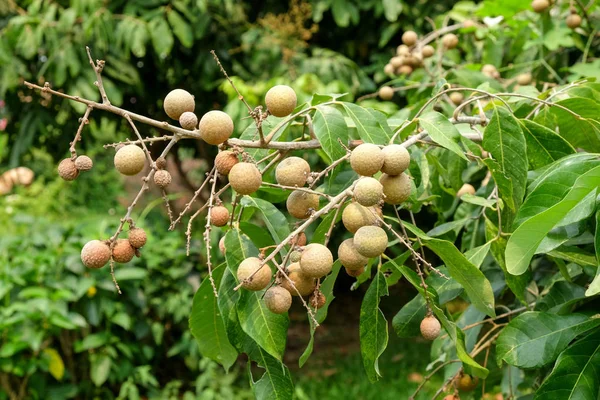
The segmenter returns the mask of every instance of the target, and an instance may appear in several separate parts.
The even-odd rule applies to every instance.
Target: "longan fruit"
[[[249,257],[242,261],[238,267],[237,273],[237,277],[243,288],[252,291],[258,291],[262,290],[268,286],[271,280],[272,274],[271,270],[268,265],[265,264],[261,266],[262,261],[256,257]],[[254,275],[247,281],[246,281],[253,273]],[[254,272],[259,269],[257,273]]]
[[[211,224],[217,227],[221,227],[226,225],[229,221],[230,217],[230,213],[228,209],[222,205],[220,206],[216,206],[212,207],[210,212]]]
[[[226,141],[231,135],[234,129],[234,125],[232,119],[227,113],[217,110],[212,110],[203,115],[199,123],[199,130],[201,138],[207,143],[214,145],[218,145]]]
[[[421,52],[424,58],[428,58],[432,57],[435,53],[435,49],[431,45],[427,45],[422,48]]]
[[[410,47],[416,44],[418,40],[418,35],[413,31],[407,31],[403,33],[402,38],[402,42],[406,45]]]
[[[284,117],[290,115],[296,107],[297,101],[297,97],[295,91],[290,86],[284,85],[276,85],[267,92],[265,97],[265,101],[268,111],[273,115],[277,117]]]
[[[295,186],[301,187],[305,185],[307,179],[310,173],[310,166],[307,161],[302,158],[293,156],[286,158],[277,165],[275,173],[276,181],[281,185],[294,187]]]
[[[293,296],[298,296],[298,291],[301,296],[306,296],[311,294],[314,290],[316,286],[315,279],[307,277],[302,273],[299,262],[294,262],[288,266],[287,271],[288,278],[293,282],[295,287],[297,291],[293,288],[288,280],[284,278],[281,283],[281,287],[287,290]]]
[[[292,297],[289,291],[284,288],[280,286],[275,286],[270,288],[265,292],[264,299],[265,304],[267,308],[270,311],[276,314],[282,314],[288,311],[291,306],[292,302]]]
[[[522,86],[529,85],[532,81],[532,74],[530,73],[521,73],[523,74],[519,74],[516,78],[517,83]]]
[[[567,17],[566,21],[567,25],[570,29],[575,29],[579,27],[581,25],[582,19],[580,15],[573,13],[572,13]]]
[[[76,179],[79,174],[79,170],[76,167],[75,163],[69,158],[61,160],[58,166],[58,171],[59,175],[63,180],[68,181],[72,181]]]
[[[333,264],[333,256],[330,250],[324,245],[316,243],[313,243],[306,246],[302,252],[299,264],[303,275],[309,278],[320,278],[326,275],[331,271]]]
[[[413,68],[409,65],[403,65],[398,68],[398,74],[401,75],[409,75],[413,72]]]
[[[132,144],[124,146],[117,151],[114,157],[114,164],[117,170],[122,174],[128,176],[132,176],[137,174],[142,171],[145,165],[146,158],[143,150],[135,145]]]
[[[395,71],[395,70],[394,66],[390,63],[389,63],[385,65],[383,70],[386,75],[393,75]]]
[[[312,294],[309,299],[309,304],[315,309],[319,309],[323,307],[326,303],[327,300],[325,295],[320,291],[317,292]]]
[[[262,175],[254,163],[241,162],[234,165],[231,169],[228,176],[231,187],[238,193],[244,195],[248,195],[257,191],[260,187],[262,183]]]
[[[394,89],[389,86],[382,86],[378,91],[378,96],[383,100],[388,101],[392,99],[394,94]]]
[[[161,169],[160,169],[156,171],[155,172],[153,179],[156,185],[162,188],[166,187],[171,183],[172,179],[171,175],[168,171]]]
[[[137,249],[141,248],[142,247],[146,244],[147,239],[147,235],[144,229],[136,227],[129,230],[128,237],[129,242],[131,246]]]
[[[93,166],[93,162],[91,158],[85,155],[79,155],[75,160],[75,167],[80,171],[87,171],[91,170]]]
[[[343,241],[340,245],[338,249],[338,258],[343,266],[348,270],[358,270],[364,267],[368,262],[368,258],[360,254],[355,247],[354,242],[352,238]]]
[[[218,153],[216,157],[214,163],[217,170],[221,175],[227,176],[230,172],[234,165],[240,162],[239,161],[238,156],[232,151],[226,150]]]
[[[96,269],[103,267],[109,261],[111,257],[111,253],[110,248],[105,242],[98,240],[92,240],[85,244],[81,251],[81,259],[84,265],[89,268]]]
[[[374,225],[378,222],[376,209],[372,207],[365,207],[355,202],[353,202],[344,208],[342,215],[342,222],[345,228],[351,233],[355,233],[360,228],[364,226]]]
[[[475,195],[476,191],[474,187],[470,184],[469,183],[465,183],[458,191],[456,195],[456,197],[460,198],[464,195],[466,194]]]
[[[292,252],[291,250],[290,256],[289,258],[290,262],[294,263],[299,262],[301,257],[301,253],[299,251],[293,250]]]
[[[128,239],[118,239],[112,250],[112,257],[115,262],[120,263],[126,263],[132,260],[135,254],[135,250],[130,243]]]
[[[164,109],[169,117],[175,120],[179,120],[180,116],[185,112],[193,112],[195,108],[194,96],[188,92],[182,89],[175,89],[168,93],[164,100]]]
[[[225,236],[223,236],[219,241],[219,249],[222,254],[225,255],[226,250],[225,245]]]
[[[307,242],[307,238],[305,233],[303,232],[301,232],[293,238],[291,242],[293,244],[292,245],[301,247],[305,246]]]
[[[383,187],[380,182],[376,179],[371,177],[364,177],[359,179],[354,188],[353,195],[355,201],[363,206],[367,207],[372,206],[378,204],[381,199],[383,195]]]
[[[384,161],[384,157],[381,149],[376,145],[368,143],[363,143],[358,146],[351,152],[350,159],[350,163],[353,170],[360,175],[365,176],[371,176],[380,170]]]
[[[396,50],[396,54],[399,56],[405,56],[410,54],[410,51],[409,46],[406,45],[406,44],[402,44],[398,46]]]
[[[450,50],[456,48],[459,42],[459,41],[458,37],[454,34],[452,33],[448,33],[442,37],[442,43],[445,48]]]
[[[468,19],[463,22],[463,28],[472,28],[478,25],[477,24],[477,23],[471,19]]]
[[[384,147],[382,151],[384,158],[384,162],[381,168],[381,172],[390,175],[398,175],[405,171],[409,167],[410,161],[410,154],[404,146],[397,144],[392,144]]]
[[[405,201],[410,197],[411,189],[411,184],[409,176],[405,173],[401,173],[400,175],[394,176],[386,174],[382,174],[379,180],[383,187],[384,201],[389,204],[399,204]]]
[[[183,129],[190,130],[194,130],[198,125],[198,117],[192,112],[186,111],[180,115],[179,120],[180,125]]]
[[[485,75],[491,78],[496,79],[500,77],[500,75],[495,66],[490,64],[485,64],[482,68],[481,72]]]
[[[391,58],[390,63],[395,69],[401,67],[403,64],[404,66],[404,60],[405,60],[403,56],[398,56]]]
[[[311,210],[318,210],[319,206],[319,196],[313,193],[309,193],[301,190],[294,190],[288,197],[286,201],[286,207],[289,214],[296,218],[301,219],[305,219],[311,216]]]
[[[364,226],[359,229],[356,232],[353,239],[354,246],[358,252],[365,257],[370,258],[380,256],[386,250],[388,243],[388,238],[386,232],[381,228],[377,226]]]
[[[462,93],[458,92],[453,92],[449,94],[449,97],[451,101],[453,104],[458,106],[458,105],[462,104],[463,100],[464,100],[464,96]]]
[[[465,374],[457,378],[457,387],[459,391],[466,392],[472,391],[477,387],[478,383],[478,378],[474,378],[469,375]]]
[[[537,13],[542,13],[548,9],[550,5],[549,1],[547,0],[533,0],[531,4],[532,9]]]
[[[437,318],[432,315],[425,317],[422,321],[420,325],[420,330],[423,337],[427,340],[435,340],[439,335],[441,331],[441,325]]]
[[[361,268],[356,270],[352,270],[347,268],[345,268],[346,273],[350,276],[355,278],[361,275],[365,272],[365,267],[361,267]]]

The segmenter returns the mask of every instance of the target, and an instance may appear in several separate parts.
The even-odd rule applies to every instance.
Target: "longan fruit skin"
[[[179,120],[180,125],[183,129],[190,130],[194,130],[198,125],[198,117],[192,112],[186,111],[180,115]]]
[[[466,194],[475,195],[476,191],[476,190],[471,184],[467,183],[465,183],[459,190],[456,195],[456,197],[460,198],[464,195]]]
[[[296,218],[301,219],[305,219],[311,216],[311,210],[318,210],[319,206],[319,196],[313,193],[308,193],[304,191],[300,190],[294,190],[288,197],[286,201],[286,207],[289,214]]]
[[[496,79],[500,77],[500,75],[495,66],[490,64],[485,64],[482,68],[482,73],[487,76],[491,78]]]
[[[295,286],[298,291],[294,290],[288,280],[284,278],[282,281],[281,286],[289,292],[293,296],[298,296],[298,292],[299,292],[301,296],[306,296],[311,294],[314,290],[316,286],[316,281],[312,278],[306,277],[302,272],[299,262],[294,262],[288,266],[287,271],[289,279],[293,282]]]
[[[252,291],[258,291],[262,290],[268,286],[271,280],[272,274],[271,270],[267,264],[263,265],[258,272],[254,274],[249,282],[244,282],[254,271],[258,269],[261,263],[260,259],[256,257],[249,257],[241,262],[237,271],[237,277],[243,288]]]
[[[363,255],[364,257],[371,258],[381,255],[386,250],[388,243],[388,236],[382,228],[375,226],[363,226],[355,234],[353,240],[354,245],[359,254]]]
[[[225,255],[226,250],[225,245],[225,236],[223,236],[219,241],[219,249],[222,254]]]
[[[156,185],[162,188],[166,187],[171,183],[172,179],[172,178],[169,172],[165,170],[157,170],[154,175],[153,179]]]
[[[464,96],[462,93],[458,92],[451,92],[449,96],[450,99],[453,104],[458,106],[458,105],[462,104],[463,100],[464,100]]]
[[[399,75],[409,75],[413,72],[413,68],[409,65],[403,65],[399,67],[398,71]]]
[[[387,101],[392,100],[394,93],[394,89],[389,86],[382,86],[378,91],[378,95],[382,100]]]
[[[421,321],[420,328],[421,333],[423,337],[427,340],[435,340],[439,335],[441,331],[441,326],[439,321],[435,317],[430,315],[426,317]]]
[[[383,173],[379,180],[383,187],[384,199],[386,203],[394,205],[403,203],[405,201],[410,197],[411,189],[411,184],[410,179],[406,173],[402,173],[395,176],[384,174]]]
[[[237,156],[233,151],[226,150],[218,153],[215,159],[215,166],[218,172],[222,175],[228,176],[230,172],[234,165],[238,164],[239,160]]]
[[[296,107],[297,101],[297,97],[295,91],[290,86],[284,85],[276,85],[267,92],[265,97],[265,101],[268,111],[273,115],[277,117],[284,117],[290,115]]]
[[[574,29],[578,28],[581,25],[582,19],[580,15],[571,13],[567,18],[566,21],[567,25],[570,29]]]
[[[380,182],[376,179],[371,177],[364,177],[359,179],[354,188],[353,192],[355,201],[363,206],[367,207],[377,205],[382,198],[383,194],[383,187]]]
[[[550,4],[548,0],[534,0],[531,4],[532,9],[537,13],[542,13],[548,9],[550,5]]]
[[[528,85],[532,82],[532,74],[530,73],[522,73],[524,74],[519,74],[516,78],[516,80],[518,84],[523,86]]]
[[[113,248],[112,255],[113,260],[118,263],[126,263],[132,260],[135,254],[135,249],[131,245],[127,239],[118,239],[116,243]]]
[[[280,286],[275,286],[270,288],[265,292],[264,299],[265,304],[267,308],[270,311],[276,314],[282,314],[288,311],[291,306],[292,302],[292,297],[288,290]]]
[[[195,104],[194,97],[188,92],[182,89],[175,89],[168,93],[164,100],[164,109],[169,117],[175,120],[179,120],[180,116],[185,112],[193,112],[195,108]]]
[[[61,160],[58,166],[58,171],[59,175],[63,180],[68,181],[72,181],[76,179],[79,175],[79,171],[76,167],[75,163],[69,158]]]
[[[396,50],[396,54],[399,56],[403,56],[411,54],[410,53],[410,48],[406,44],[402,44],[398,46]]]
[[[217,227],[221,227],[225,226],[229,222],[230,214],[229,210],[223,206],[216,206],[211,208],[210,214],[211,220],[211,224]]]
[[[137,249],[141,248],[142,247],[146,244],[147,240],[147,235],[145,231],[141,228],[136,227],[129,230],[128,239],[131,246]]]
[[[343,266],[348,270],[359,270],[365,266],[368,262],[368,258],[364,256],[359,253],[355,246],[352,238],[343,241],[340,245],[338,249],[338,258]]]
[[[371,207],[365,207],[357,203],[353,202],[345,207],[342,213],[342,222],[344,226],[349,232],[354,233],[361,227],[376,224],[378,220],[376,215],[377,211]]]
[[[361,275],[365,272],[365,267],[361,267],[361,268],[356,270],[352,270],[347,268],[345,268],[346,273],[350,276],[355,278]]]
[[[309,278],[320,278],[326,275],[331,271],[333,264],[333,256],[330,250],[325,245],[314,243],[305,247],[302,253],[299,264],[303,275]]]
[[[353,170],[360,175],[365,176],[371,176],[380,170],[384,161],[384,157],[380,148],[376,145],[368,143],[363,143],[358,146],[351,152],[350,159],[350,163]]]
[[[122,174],[128,176],[132,176],[136,175],[143,170],[146,161],[144,151],[139,147],[135,145],[126,145],[117,151],[114,158],[114,164],[117,170]]]
[[[456,48],[459,42],[458,38],[455,34],[449,33],[442,37],[442,43],[446,49],[452,49]]]
[[[79,155],[75,160],[75,167],[80,171],[87,171],[91,170],[93,166],[93,162],[91,158],[85,155]]]
[[[427,45],[422,48],[421,52],[424,58],[428,58],[432,57],[435,53],[435,49],[431,45]]]
[[[400,174],[405,171],[409,167],[410,163],[410,154],[404,146],[396,144],[385,146],[382,150],[384,157],[384,162],[381,168],[381,172],[386,174],[395,176]]]
[[[393,75],[395,71],[395,70],[394,66],[390,63],[389,63],[384,66],[384,70],[383,70],[386,75]]]
[[[404,65],[404,56],[397,56],[392,58],[391,57],[390,63],[395,70],[403,65]]]
[[[212,110],[203,115],[199,123],[199,130],[201,138],[207,143],[214,145],[218,145],[226,141],[231,135],[234,129],[234,125],[232,119],[227,113],[217,110]]]
[[[262,176],[255,164],[245,162],[241,162],[234,165],[231,169],[228,176],[229,177],[229,181],[233,189],[238,193],[244,195],[248,195],[257,191],[260,187],[262,183]]]
[[[300,187],[304,186],[310,173],[310,166],[307,161],[299,157],[287,157],[280,162],[276,168],[275,174],[276,180],[280,185],[289,186],[296,186]]]
[[[316,309],[319,309],[326,305],[327,300],[326,297],[323,293],[319,291],[320,292],[314,293],[312,294],[309,299],[309,305]]]
[[[410,46],[412,46],[416,44],[418,40],[418,35],[413,31],[407,31],[403,33],[402,37],[402,41],[405,45]]]
[[[111,251],[109,246],[105,242],[98,240],[93,240],[86,243],[82,249],[81,254],[81,259],[84,265],[89,268],[94,269],[101,268],[108,263],[111,257]]]

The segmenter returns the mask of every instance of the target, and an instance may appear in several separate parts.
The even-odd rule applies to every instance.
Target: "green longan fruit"
[[[448,33],[442,37],[442,43],[445,48],[450,50],[456,48],[459,42],[459,41],[458,37],[454,34],[452,33]]]
[[[380,148],[376,145],[368,143],[363,143],[356,147],[352,152],[350,156],[350,163],[353,170],[360,175],[365,176],[371,176],[380,170],[384,161],[384,157]]]
[[[402,37],[402,41],[405,45],[410,46],[412,46],[416,44],[418,40],[418,35],[413,31],[407,31],[403,33]]]
[[[143,150],[135,145],[132,144],[124,146],[117,151],[114,158],[114,164],[117,170],[122,174],[128,176],[132,176],[137,174],[142,171],[145,165],[146,158]]]
[[[368,258],[360,254],[355,247],[354,242],[352,238],[343,241],[340,245],[338,249],[338,257],[342,265],[348,270],[358,270],[364,267],[368,262]]]
[[[581,25],[582,19],[578,14],[573,13],[568,16],[566,20],[567,26],[571,29],[575,29],[579,27]]]
[[[305,185],[307,179],[310,173],[310,166],[307,161],[299,157],[288,157],[281,161],[276,168],[275,174],[277,182],[281,185],[294,187],[295,186],[301,187]]]
[[[342,213],[342,221],[344,226],[349,232],[354,233],[360,228],[364,226],[374,225],[378,222],[376,209],[372,207],[365,207],[355,202],[353,202],[346,206]]]
[[[548,0],[533,0],[531,4],[532,9],[537,13],[542,13],[547,10],[550,6],[550,4]]]
[[[449,96],[450,99],[453,104],[458,106],[458,105],[462,104],[463,100],[464,100],[464,96],[462,93],[458,92],[451,92]]]
[[[394,89],[389,86],[382,86],[378,91],[378,96],[383,100],[388,101],[392,99],[394,94]]]
[[[474,187],[471,184],[465,183],[459,190],[456,195],[459,198],[466,194],[475,195],[476,191]]]
[[[474,378],[469,375],[465,374],[458,378],[457,385],[457,389],[458,387],[459,391],[466,392],[472,391],[477,387],[478,383],[478,378]]]
[[[58,166],[58,171],[59,175],[63,180],[68,181],[72,181],[76,179],[79,174],[79,170],[76,167],[75,163],[69,158],[61,160]]]
[[[115,262],[120,263],[126,263],[132,260],[135,254],[135,249],[130,243],[128,239],[118,239],[112,250],[112,257]]]
[[[386,250],[388,243],[387,235],[382,228],[375,226],[363,226],[355,234],[353,240],[356,250],[365,257],[371,258],[379,256]]]
[[[427,45],[422,48],[421,52],[424,58],[428,58],[432,57],[435,53],[435,49],[430,45]]]
[[[319,204],[319,196],[315,194],[306,192],[301,190],[294,190],[288,197],[286,201],[286,207],[289,214],[296,218],[301,219],[305,219],[311,216],[311,210],[318,210]]]
[[[530,73],[521,73],[523,74],[519,74],[516,78],[517,83],[522,86],[529,85],[532,81],[532,74]]]
[[[284,117],[290,115],[296,107],[297,101],[297,97],[295,91],[290,87],[286,85],[278,85],[271,88],[266,94],[265,101],[268,111],[273,115],[277,117]]]
[[[441,326],[439,322],[435,316],[430,315],[430,316],[425,317],[422,321],[420,325],[420,330],[423,337],[427,340],[435,340],[439,335],[441,331]]]
[[[237,271],[237,277],[243,288],[252,291],[258,291],[262,290],[268,286],[271,280],[272,274],[271,270],[267,264],[261,266],[262,262],[258,257],[249,257],[241,262]],[[253,274],[252,278],[248,278]],[[259,269],[257,273],[254,272]]]
[[[238,156],[232,151],[226,150],[218,153],[215,159],[215,166],[218,172],[223,175],[227,176],[230,172],[234,165],[240,162],[239,161]]]
[[[230,217],[230,213],[228,209],[222,205],[220,206],[216,206],[211,208],[210,214],[211,220],[211,224],[217,227],[221,227],[226,225],[229,221]]]
[[[102,267],[108,263],[111,257],[111,251],[109,246],[105,242],[98,240],[92,240],[85,244],[81,252],[81,259],[84,265],[89,268],[97,269]]]
[[[203,115],[199,124],[199,130],[201,138],[207,143],[214,145],[218,145],[225,142],[231,135],[234,129],[234,125],[230,116],[224,112],[216,110],[212,110]]]
[[[290,253],[290,262],[294,263],[299,262],[301,257],[301,253],[298,251],[295,250]]]
[[[363,206],[367,207],[372,206],[378,204],[382,197],[383,193],[383,187],[380,182],[376,179],[371,177],[364,177],[359,179],[354,188],[353,194],[355,201]]]
[[[231,169],[228,176],[231,187],[238,193],[244,195],[248,195],[257,191],[260,187],[262,183],[262,175],[254,163],[241,162],[234,165]]]
[[[288,290],[280,286],[275,286],[270,288],[265,292],[264,299],[265,304],[267,308],[272,312],[276,314],[282,314],[288,311],[291,306],[292,302],[292,297]]]
[[[381,168],[381,172],[390,175],[398,175],[405,171],[409,167],[410,161],[410,154],[404,146],[396,144],[385,146],[382,150],[384,157],[384,162]]]
[[[300,261],[300,267],[303,275],[309,278],[320,278],[326,275],[331,271],[333,264],[333,256],[330,250],[322,244],[312,243],[305,247],[302,253]]]
[[[136,227],[129,230],[128,237],[129,242],[131,246],[137,249],[141,248],[146,244],[147,238],[146,232],[141,228]]]
[[[293,296],[298,296],[298,291],[301,296],[305,296],[309,295],[314,291],[316,286],[316,282],[314,278],[310,278],[305,276],[302,271],[298,262],[294,262],[288,266],[287,271],[289,279],[293,282],[295,287],[297,291],[292,287],[288,279],[283,279],[281,285],[285,289]]]
[[[410,197],[411,189],[411,184],[409,176],[405,173],[396,176],[392,176],[387,174],[382,174],[379,180],[383,187],[384,199],[385,202],[393,205],[402,203]]]
[[[164,100],[164,109],[169,117],[175,120],[179,120],[180,116],[185,112],[193,112],[195,108],[194,96],[188,92],[182,89],[175,89],[168,93]]]

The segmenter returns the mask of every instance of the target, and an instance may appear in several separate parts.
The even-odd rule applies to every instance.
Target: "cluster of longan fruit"
[[[569,28],[574,30],[580,26],[582,22],[582,19],[575,8],[570,8],[570,14],[566,19],[566,23]],[[544,13],[550,8],[551,4],[550,0],[533,0],[531,4],[532,9],[537,13]]]
[[[117,239],[111,247],[111,241],[92,240],[85,244],[81,252],[81,258],[84,265],[89,268],[96,269],[101,268],[107,264],[111,259],[115,262],[120,263],[126,263],[132,260],[135,255],[139,256],[139,251],[145,244],[147,240],[146,232],[141,228],[135,227],[131,227],[128,233],[128,239]]]

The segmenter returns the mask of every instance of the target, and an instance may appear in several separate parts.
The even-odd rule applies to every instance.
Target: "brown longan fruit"
[[[396,50],[396,54],[399,56],[405,56],[410,54],[410,48],[406,44],[402,44],[398,46]]]
[[[570,29],[574,29],[578,28],[581,24],[582,20],[581,16],[575,13],[571,13],[567,18],[566,21],[567,25]]]
[[[164,109],[169,117],[175,120],[179,120],[180,116],[185,112],[193,112],[195,108],[194,96],[188,92],[182,89],[175,89],[168,93],[164,100]]]
[[[475,195],[476,191],[474,187],[470,184],[469,183],[465,183],[458,191],[456,195],[456,197],[460,198],[464,195],[466,194]]]
[[[392,99],[394,94],[394,89],[389,86],[382,86],[378,91],[378,96],[383,100],[388,101]]]
[[[92,240],[85,244],[81,251],[81,259],[84,265],[89,268],[96,269],[103,267],[109,261],[111,257],[111,253],[110,248],[105,242],[98,240]]]
[[[124,146],[117,151],[114,157],[114,164],[117,170],[123,175],[132,176],[137,174],[142,171],[145,165],[146,158],[143,150],[135,145],[131,144]]]
[[[284,85],[276,85],[267,92],[265,97],[265,101],[268,111],[273,115],[277,117],[284,117],[290,115],[296,107],[297,101],[297,97],[295,91],[290,86]]]
[[[310,166],[307,161],[299,157],[287,157],[277,165],[275,173],[276,181],[281,185],[294,187],[295,186],[301,187],[305,185],[307,179],[310,173]]]
[[[158,157],[155,162],[157,170],[158,169],[162,169],[166,168],[167,163],[165,158],[163,157]]]
[[[427,45],[422,48],[421,53],[424,58],[428,58],[432,57],[435,53],[435,49],[431,45]]]
[[[381,172],[390,175],[398,175],[405,171],[409,167],[410,161],[410,154],[404,146],[396,144],[386,145],[382,150],[384,157],[384,162],[381,168]]]
[[[413,68],[409,65],[403,65],[398,68],[398,74],[401,75],[409,75],[413,72]]]
[[[472,28],[476,26],[477,25],[475,21],[468,19],[463,22],[463,27],[466,28]]]
[[[425,317],[422,321],[420,325],[420,330],[423,337],[427,340],[435,340],[439,335],[441,331],[441,327],[440,323],[437,318],[432,315]]]
[[[232,151],[226,150],[218,153],[215,159],[215,166],[218,172],[223,175],[227,176],[230,172],[234,165],[240,162],[239,161],[238,156]]]
[[[312,294],[309,299],[309,304],[315,309],[319,309],[323,307],[326,303],[327,300],[325,295],[320,291],[317,292]]]
[[[395,70],[394,66],[390,63],[389,63],[385,65],[383,70],[386,75],[393,75],[395,71]]]
[[[218,145],[226,141],[231,135],[234,129],[234,125],[230,116],[224,112],[217,110],[212,110],[203,115],[199,123],[199,130],[201,138],[207,143],[214,145]]]
[[[481,72],[485,75],[491,78],[496,79],[500,77],[500,75],[495,66],[490,64],[485,64],[482,68]]]
[[[184,129],[189,130],[194,130],[198,125],[198,118],[195,113],[187,111],[183,113],[182,113],[179,119],[180,126]]]
[[[345,268],[346,273],[350,276],[355,278],[361,275],[365,272],[365,267],[361,267],[361,268],[356,270],[352,270],[347,268]]]
[[[442,37],[442,43],[445,48],[450,50],[456,48],[459,42],[459,41],[458,37],[454,34],[452,33],[448,33]]]
[[[338,258],[343,266],[348,270],[358,270],[364,267],[368,262],[368,258],[360,254],[355,247],[354,242],[352,238],[343,241],[340,245],[338,249]]]
[[[371,258],[379,256],[386,250],[388,243],[388,238],[386,232],[381,228],[377,226],[363,226],[354,234],[353,242],[356,249],[363,257]]]
[[[211,224],[217,227],[221,227],[226,225],[229,221],[230,217],[230,213],[228,209],[222,205],[220,206],[215,206],[211,208],[210,214]]]
[[[272,272],[268,265],[264,264],[261,268],[262,261],[256,257],[249,257],[241,262],[237,271],[237,277],[243,288],[253,291],[259,291],[267,287],[271,280]],[[248,278],[253,274],[252,278]],[[259,271],[255,273],[256,270],[260,270]]]
[[[241,162],[234,165],[231,169],[228,176],[231,187],[238,193],[244,195],[248,195],[257,191],[260,187],[262,183],[262,175],[254,163]]]
[[[171,175],[168,171],[162,169],[155,171],[155,173],[153,179],[156,185],[162,188],[166,187],[171,183],[172,179]]]
[[[390,63],[395,69],[400,67],[404,64],[404,60],[405,60],[403,56],[397,56],[392,58],[391,57]]]
[[[371,177],[364,177],[359,179],[354,188],[353,192],[354,200],[361,205],[366,207],[373,206],[379,203],[382,198],[383,194],[383,187],[380,182],[376,179]]]
[[[467,374],[463,374],[463,375],[457,378],[457,387],[459,391],[466,392],[472,391],[477,387],[478,383],[478,378],[474,377],[471,377],[471,376]]]
[[[319,206],[319,196],[313,193],[309,193],[301,190],[294,190],[288,197],[286,201],[286,207],[289,214],[296,218],[300,219],[304,219],[309,218],[312,210],[318,210]]]
[[[451,92],[449,96],[450,99],[453,104],[458,106],[459,105],[464,101],[464,96],[462,93],[458,92]]]
[[[87,171],[91,170],[93,166],[93,162],[91,158],[85,155],[79,155],[75,160],[75,167],[80,171]]]
[[[292,297],[289,291],[284,288],[280,286],[275,286],[270,288],[265,292],[264,299],[265,304],[267,308],[270,311],[276,314],[282,314],[288,311],[291,306],[292,302]]]
[[[223,236],[219,241],[219,249],[222,254],[225,255],[226,250],[225,245],[225,236]]]
[[[115,262],[120,263],[126,263],[132,260],[135,254],[135,250],[130,243],[128,239],[118,239],[112,250],[112,257]]]
[[[142,247],[146,244],[147,238],[146,232],[141,228],[136,227],[129,230],[128,237],[129,242],[131,246],[137,249],[141,248]]]
[[[383,187],[384,199],[385,202],[393,205],[402,203],[410,197],[411,189],[411,184],[409,176],[405,173],[395,176],[386,174],[382,174],[379,180]]]
[[[384,159],[381,149],[376,145],[368,143],[363,143],[358,146],[351,152],[350,159],[350,163],[353,170],[360,175],[365,176],[371,176],[379,171],[383,165]]]
[[[418,35],[413,31],[407,31],[403,33],[402,38],[402,42],[406,45],[410,47],[416,44],[418,40]]]
[[[537,13],[541,13],[545,11],[549,8],[550,4],[548,0],[533,0],[531,4],[532,9]]]
[[[292,245],[301,247],[305,246],[307,242],[307,238],[305,233],[303,232],[301,232],[293,238],[291,242],[293,244]]]
[[[532,74],[530,73],[521,73],[523,74],[519,74],[516,78],[516,80],[518,84],[523,86],[528,85],[532,82]]]
[[[294,262],[288,266],[287,270],[287,274],[289,279],[282,279],[281,286],[287,290],[293,296],[298,296],[298,291],[301,296],[306,296],[311,294],[314,290],[316,286],[316,282],[315,279],[307,277],[302,273],[299,262]],[[290,279],[293,283],[297,291],[290,285]]]
[[[320,278],[326,275],[331,271],[333,264],[333,256],[330,250],[324,245],[316,243],[313,243],[306,246],[301,254],[300,267],[303,275],[309,278]]]
[[[353,202],[346,206],[342,213],[342,221],[344,226],[349,232],[354,233],[360,228],[364,226],[373,225],[378,222],[376,209],[373,207],[365,207],[355,202]]]
[[[76,167],[75,163],[69,158],[61,160],[58,166],[58,171],[59,175],[63,180],[68,181],[72,181],[76,179],[79,174],[79,170]]]

